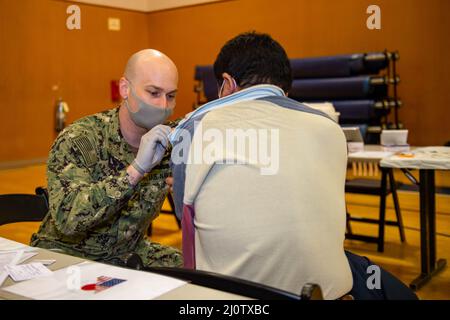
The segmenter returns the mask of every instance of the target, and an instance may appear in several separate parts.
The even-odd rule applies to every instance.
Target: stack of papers
[[[37,249],[23,244],[6,239],[0,237],[0,287],[9,276],[15,281],[21,281],[36,278],[34,277],[46,276],[52,273],[49,269],[45,267],[43,263],[36,262],[31,264],[21,265],[24,262],[38,254]]]
[[[16,282],[21,281],[28,280],[40,277],[49,276],[52,274],[52,271],[47,268],[41,263],[29,263],[31,264],[17,265],[8,265],[4,267],[4,268],[11,278]]]

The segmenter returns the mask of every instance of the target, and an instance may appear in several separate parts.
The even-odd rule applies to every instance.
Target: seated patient
[[[283,48],[267,34],[244,33],[227,42],[220,52],[214,64],[214,71],[220,87],[218,100],[208,103],[189,115],[170,136],[174,146],[172,156],[174,180],[174,192],[178,216],[183,212],[183,253],[186,267],[226,274],[276,287],[299,294],[303,285],[309,282],[320,284],[326,299],[336,299],[348,293],[353,285],[351,269],[344,251],[345,221],[346,217],[344,188],[346,175],[347,153],[345,137],[339,125],[324,114],[287,97],[292,81],[290,62]]]

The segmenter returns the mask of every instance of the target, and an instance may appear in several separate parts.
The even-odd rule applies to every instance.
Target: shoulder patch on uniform
[[[73,138],[72,141],[75,145],[81,154],[84,160],[85,164],[89,167],[93,165],[97,162],[97,155],[94,147],[90,139],[85,136],[80,136]]]

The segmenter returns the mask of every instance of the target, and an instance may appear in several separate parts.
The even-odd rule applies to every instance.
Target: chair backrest
[[[162,267],[144,267],[143,270],[168,276],[178,278],[182,280],[188,281],[193,284],[219,290],[256,299],[271,300],[323,300],[321,288],[315,284],[305,284],[299,296],[298,295],[282,290],[262,284],[237,278],[216,273],[190,269]]]
[[[45,187],[37,186],[35,190],[36,195],[42,196],[45,198],[48,208],[49,200],[49,196],[48,191]]]
[[[0,195],[0,225],[9,224],[7,223],[24,222],[39,221],[43,220],[49,209],[46,189],[42,188],[36,188],[36,195],[30,194],[8,194]]]

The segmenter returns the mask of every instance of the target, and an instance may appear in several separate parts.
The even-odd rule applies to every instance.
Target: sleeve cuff
[[[130,184],[128,179],[126,170],[123,170],[119,176],[110,176],[105,186],[106,195],[110,198],[115,199],[122,199],[128,197],[132,195],[134,191],[134,187]]]

